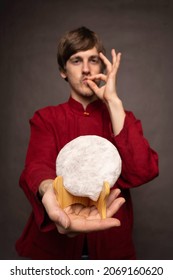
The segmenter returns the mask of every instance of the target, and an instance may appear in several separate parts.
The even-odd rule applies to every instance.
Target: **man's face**
[[[87,77],[97,74],[101,73],[102,65],[97,49],[95,47],[92,49],[78,52],[71,56],[68,60],[66,64],[66,70],[65,72],[61,72],[61,76],[68,79],[69,84],[71,88],[71,96],[75,98],[82,97],[88,97],[89,98],[94,96],[94,94],[87,84]]]

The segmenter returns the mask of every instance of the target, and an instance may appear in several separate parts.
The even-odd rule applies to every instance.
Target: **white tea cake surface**
[[[122,162],[118,151],[114,145],[109,141],[105,138],[93,135],[87,135],[78,137],[68,143],[62,148],[57,157],[56,162],[56,172],[57,176],[62,176],[65,189],[72,194],[76,196],[88,197],[94,201],[97,201],[103,186],[104,181],[107,181],[110,185],[111,188],[115,183],[120,175]]]

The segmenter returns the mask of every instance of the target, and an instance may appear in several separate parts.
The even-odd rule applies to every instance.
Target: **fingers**
[[[117,213],[117,212],[125,202],[125,199],[123,197],[119,197],[119,198],[114,199],[107,208],[107,217],[111,217]]]
[[[79,234],[80,233],[88,233],[94,231],[100,231],[108,229],[114,227],[119,227],[121,224],[119,220],[115,218],[108,217],[105,219],[77,219],[73,220],[72,218],[70,229],[65,229],[62,227],[58,225],[57,224],[57,229],[60,234],[65,234],[70,237],[73,237]]]
[[[101,59],[106,66],[106,68],[109,74],[110,71],[111,73],[112,68],[112,64],[111,63],[107,58],[104,54],[103,56],[103,53],[101,53],[99,54]]]
[[[84,233],[95,231],[99,231],[108,229],[112,227],[119,226],[120,226],[120,222],[118,219],[107,217],[109,218],[103,219],[98,218],[92,219],[77,219],[71,222],[71,227],[70,227],[72,232],[86,232]]]
[[[108,208],[114,200],[120,195],[121,191],[121,190],[117,188],[112,190],[111,190],[106,202],[107,206]]]
[[[111,52],[112,54],[112,59],[113,67],[114,71],[117,71],[120,65],[121,57],[121,53],[118,53],[116,56],[116,53],[114,49],[113,48]]]
[[[87,83],[91,90],[97,95],[99,95],[99,88],[97,84],[91,80],[87,79]]]
[[[57,201],[52,187],[44,194],[42,201],[47,213],[49,217],[55,224],[59,233],[66,234],[70,237],[74,236],[80,232],[85,232],[98,231],[108,229],[116,226],[120,226],[120,221],[112,217],[119,209],[125,200],[121,197],[117,198],[120,193],[119,189],[112,190],[108,198],[107,203],[107,219],[100,219],[100,216],[95,206],[91,207],[84,207],[79,205],[70,206],[63,210],[59,205]]]
[[[87,81],[87,82],[91,80],[91,81],[95,81],[95,83],[100,82],[98,81],[102,81],[106,82],[107,80],[107,76],[105,74],[99,73],[101,74],[97,74],[92,76],[88,76]]]
[[[104,54],[102,53],[99,54],[101,59],[102,59],[103,62],[106,66],[107,72],[110,73],[112,71],[116,72],[118,69],[120,64],[121,58],[121,53],[116,54],[115,49],[112,49],[111,51],[112,59],[112,63],[108,60],[106,56],[102,55]]]
[[[107,71],[106,74],[101,73],[99,74],[87,77],[87,84],[96,95],[103,100],[104,98],[104,94],[106,91],[109,92],[109,96],[110,94],[110,92],[116,92],[116,77],[117,71],[120,65],[121,56],[121,52],[116,55],[116,53],[114,49],[113,48],[111,52],[112,56],[112,63],[108,60],[106,56],[101,53],[99,54],[101,59],[106,66]],[[100,82],[104,82],[104,84],[100,86]]]
[[[100,87],[99,86],[101,81],[105,83],[106,83],[107,79],[107,76],[103,74],[99,73],[101,74],[92,75],[94,76],[90,76],[87,78],[87,82],[88,86],[92,89],[91,90],[97,94],[99,94],[100,90]]]

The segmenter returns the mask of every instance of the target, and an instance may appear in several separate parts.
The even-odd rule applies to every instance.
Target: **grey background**
[[[172,157],[173,153],[172,109],[173,95],[172,77],[173,61],[173,21],[172,12],[173,6],[170,0],[117,0],[99,1],[95,0],[79,1],[32,0],[28,1],[22,0],[1,1],[0,20],[0,106],[1,135],[0,198],[0,259],[18,259],[14,246],[16,239],[20,236],[31,209],[29,204],[18,185],[18,179],[23,168],[29,137],[29,126],[28,121],[36,109],[49,105],[64,102],[69,96],[68,84],[60,78],[56,61],[56,48],[59,37],[66,31],[84,25],[99,33],[105,44],[108,56],[112,47],[122,52],[122,61],[118,76],[118,91],[126,109],[133,111],[138,118],[142,120],[144,133],[153,148],[159,153],[160,161],[160,176],[153,181],[132,191],[134,206],[134,239],[139,259],[173,259],[173,169]]]

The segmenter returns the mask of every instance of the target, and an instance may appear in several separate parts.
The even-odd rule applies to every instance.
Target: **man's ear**
[[[66,72],[61,70],[60,73],[61,77],[64,79],[68,78],[67,77]]]
[[[68,81],[67,75],[65,70],[60,70],[60,74],[62,78],[66,81]]]

